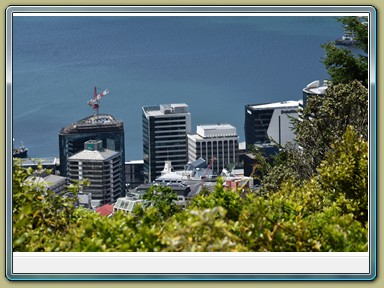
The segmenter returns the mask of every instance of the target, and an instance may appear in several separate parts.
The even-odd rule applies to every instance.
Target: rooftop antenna
[[[99,111],[99,100],[107,94],[110,92],[108,91],[110,90],[106,89],[99,94],[97,94],[97,89],[95,85],[94,90],[94,98],[88,101],[87,104],[92,107],[94,111],[94,115],[95,117],[98,115]]]

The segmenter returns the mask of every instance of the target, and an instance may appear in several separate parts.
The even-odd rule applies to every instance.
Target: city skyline
[[[250,17],[162,17],[125,17],[121,18],[107,17],[27,17],[16,17],[14,32],[14,70],[13,119],[15,144],[23,141],[32,157],[58,156],[57,133],[63,127],[92,114],[92,109],[85,103],[92,98],[95,84],[100,90],[107,89],[111,92],[100,101],[100,113],[108,113],[123,121],[128,132],[125,136],[126,160],[142,159],[142,151],[140,113],[142,106],[185,102],[190,106],[192,126],[215,123],[230,123],[237,128],[240,142],[244,141],[244,129],[243,108],[245,104],[301,99],[301,90],[308,82],[326,77],[325,69],[320,62],[322,53],[321,43],[333,40],[343,32],[334,17],[315,17]],[[104,35],[108,40],[101,45],[95,40]],[[36,141],[42,133],[45,142]],[[295,57],[297,53],[305,55],[304,59]],[[156,35],[147,29],[155,29]],[[27,44],[35,48],[32,52]],[[85,40],[92,42],[85,46]],[[300,66],[295,73],[290,72]],[[53,28],[45,27],[49,23]],[[27,121],[30,128],[26,130]]]
[[[254,15],[223,17],[147,17],[70,17],[12,16],[12,94],[7,94],[7,115],[12,117],[7,133],[30,148],[30,155],[38,157],[59,156],[58,133],[62,129],[94,114],[86,102],[93,98],[93,89],[110,92],[100,102],[100,115],[109,115],[124,124],[123,149],[127,160],[142,159],[142,107],[171,103],[185,103],[189,108],[192,134],[198,125],[228,123],[238,131],[240,143],[244,141],[246,105],[263,106],[267,103],[305,100],[317,79],[321,83],[330,78],[322,62],[324,54],[321,44],[332,41],[343,35],[342,25],[334,18],[345,11],[358,11],[369,18],[369,43],[368,74],[368,88],[353,80],[351,85],[339,84],[353,100],[336,90],[339,85],[331,85],[319,106],[327,113],[317,115],[329,125],[321,126],[309,115],[303,122],[309,145],[292,159],[279,160],[275,173],[266,174],[260,187],[254,187],[259,193],[243,197],[249,190],[239,180],[220,177],[212,191],[201,195],[194,204],[179,213],[164,208],[164,198],[156,204],[157,197],[167,194],[167,187],[153,189],[150,211],[140,210],[143,221],[121,214],[114,217],[103,217],[89,211],[66,210],[58,222],[56,201],[41,201],[21,180],[28,172],[14,161],[14,181],[7,181],[6,214],[12,216],[11,225],[6,225],[7,245],[6,262],[8,279],[26,279],[35,273],[50,278],[49,273],[55,273],[57,279],[90,277],[95,280],[117,277],[122,280],[155,279],[189,279],[234,280],[360,279],[371,280],[377,276],[376,181],[376,53],[376,9],[372,7],[326,7],[332,14],[313,14],[297,17],[258,17]],[[111,251],[140,251],[135,254],[135,266],[124,267],[108,256]],[[61,254],[30,258],[25,251],[68,251],[65,268],[51,264],[60,260]],[[332,125],[340,114],[356,122],[362,133]],[[148,261],[140,252],[166,252],[169,257]],[[314,157],[320,164],[315,166],[304,157],[323,148],[328,156]],[[269,115],[280,130],[280,121],[294,109]],[[100,252],[108,257],[82,257],[77,251]],[[331,136],[329,142],[323,139],[311,146],[310,137],[319,139],[317,132]],[[118,143],[107,137],[104,149]],[[132,254],[121,254],[120,260],[130,262]],[[117,158],[109,170],[118,172]],[[324,8],[308,5],[306,12]],[[277,251],[282,252],[280,260],[270,255]],[[357,105],[362,113],[350,114]],[[46,224],[46,220],[61,225],[53,227]],[[308,168],[314,170],[312,174],[301,173]],[[141,161],[127,161],[132,167]],[[246,11],[251,8],[238,6],[237,9]],[[245,253],[246,259],[238,256],[240,251]],[[334,106],[348,108],[340,112]],[[180,273],[175,278],[167,273]],[[36,205],[29,209],[28,201]],[[214,7],[226,11],[227,7]]]

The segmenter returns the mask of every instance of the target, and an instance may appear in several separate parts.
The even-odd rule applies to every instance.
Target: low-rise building
[[[22,167],[27,168],[31,167],[32,169],[36,170],[40,167],[44,169],[48,169],[50,170],[50,174],[59,174],[59,159],[55,157],[47,157],[43,158],[26,158],[22,160]]]
[[[36,171],[30,176],[26,179],[26,183],[36,184],[41,186],[43,190],[50,190],[56,193],[57,194],[61,194],[65,191],[66,185],[66,178],[57,175],[53,175],[48,173],[44,170],[42,171]]]

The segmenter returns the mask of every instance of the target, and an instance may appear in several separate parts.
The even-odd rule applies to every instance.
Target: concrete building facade
[[[92,201],[98,201],[100,205],[114,203],[122,194],[121,190],[123,179],[121,176],[122,165],[121,167],[121,153],[119,152],[103,148],[101,140],[89,140],[84,143],[84,150],[68,158],[68,178],[75,181],[89,179],[91,185],[83,187],[83,193],[91,193]]]
[[[146,106],[142,108],[143,140],[144,179],[146,183],[153,181],[160,175],[166,161],[171,161],[174,168],[178,170],[182,170],[188,159],[187,150],[187,135],[191,130],[191,117],[187,104],[163,104],[156,106]]]
[[[65,191],[66,187],[66,178],[60,176],[47,173],[46,170],[42,170],[44,171],[35,171],[32,176],[30,176],[26,179],[26,183],[35,184],[41,185],[42,188],[46,190],[50,190],[57,194],[61,194]]]
[[[239,145],[237,131],[235,127],[229,124],[214,124],[210,125],[197,125],[197,133],[192,135],[188,135],[188,158],[190,162],[195,161],[200,158],[210,161],[214,157],[215,159],[211,169],[216,175],[220,175],[221,171],[229,164],[239,162]]]

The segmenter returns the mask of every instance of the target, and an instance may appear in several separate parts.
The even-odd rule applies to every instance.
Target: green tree
[[[65,233],[70,225],[71,220],[75,210],[75,203],[78,197],[65,198],[46,188],[44,184],[31,181],[27,181],[27,178],[32,176],[33,168],[24,169],[21,165],[21,160],[13,159],[12,214],[13,236],[13,248],[19,251],[41,251],[45,250],[45,242],[50,240],[57,233]],[[76,197],[81,185],[87,185],[86,181],[68,187],[68,191],[73,193]]]
[[[359,220],[363,225],[367,224],[368,218],[368,144],[363,137],[356,132],[352,127],[348,127],[346,132],[338,145],[332,145],[332,148],[327,155],[325,161],[320,164],[318,169],[319,173],[319,182],[324,190],[328,193],[328,197],[331,202],[341,195],[345,198],[346,207],[339,205],[347,213],[353,213],[355,219]]]
[[[356,41],[356,46],[360,48],[364,52],[356,56],[352,52],[351,50],[336,46],[334,42],[330,42],[322,45],[322,47],[326,53],[323,62],[331,78],[331,81],[335,84],[343,83],[345,84],[355,80],[359,81],[366,87],[368,87],[368,59],[367,55],[368,51],[368,26],[364,24],[359,17],[350,17],[337,18],[340,23],[341,22],[345,30],[353,33]]]
[[[287,180],[281,183],[278,188],[261,196],[251,193],[241,197],[239,192],[225,188],[223,179],[219,178],[213,191],[206,191],[196,196],[185,210],[173,208],[175,196],[169,187],[155,187],[149,190],[146,197],[155,204],[144,208],[139,206],[135,207],[133,213],[126,214],[119,212],[108,218],[82,208],[75,209],[73,198],[64,198],[33,182],[26,182],[25,179],[32,173],[32,169],[24,169],[16,159],[13,168],[13,250],[42,252],[46,251],[59,252],[71,251],[108,252],[118,251],[122,252],[191,251],[199,252],[270,251],[368,251],[368,143],[352,126],[348,126],[342,138],[333,142],[317,169],[318,173],[313,175],[299,185],[293,180]],[[75,194],[80,188],[80,183],[68,187]]]
[[[226,217],[227,212],[221,205],[216,207],[204,209],[189,209],[179,214],[178,217],[172,217],[167,223],[164,230],[162,242],[164,245],[164,251],[181,252],[235,252],[248,251],[248,249],[242,245],[240,239],[233,233],[232,228],[234,223]]]
[[[279,189],[268,194],[264,197],[256,196],[250,197],[249,204],[245,204],[238,219],[237,225],[234,225],[234,232],[241,240],[241,244],[251,251],[367,251],[368,235],[368,214],[368,149],[367,142],[349,127],[341,140],[334,143],[319,167],[319,173],[301,184],[300,186],[289,180],[281,184]]]
[[[217,180],[214,190],[215,191],[202,193],[193,198],[192,202],[189,208],[192,209],[196,208],[199,209],[212,209],[216,207],[220,207],[224,208],[226,212],[225,214],[227,219],[236,220],[241,212],[243,202],[242,204],[240,193],[242,191],[233,191],[224,187],[224,183],[223,178],[219,177]]]
[[[297,143],[301,146],[302,150],[300,153],[302,157],[302,161],[307,165],[309,171],[312,173],[316,172],[316,168],[325,157],[326,153],[330,150],[332,144],[336,141],[340,141],[346,131],[347,127],[352,126],[355,131],[365,139],[368,140],[368,90],[359,82],[355,80],[347,84],[332,85],[328,87],[324,96],[320,97],[310,97],[303,112],[303,121],[298,120],[295,122],[296,136]]]
[[[145,200],[147,204],[144,204],[146,207],[153,206],[157,209],[160,217],[165,219],[171,216],[180,211],[181,211],[182,207],[176,203],[178,197],[177,193],[173,191],[171,187],[167,186],[155,185],[148,189],[143,196],[143,200]]]

